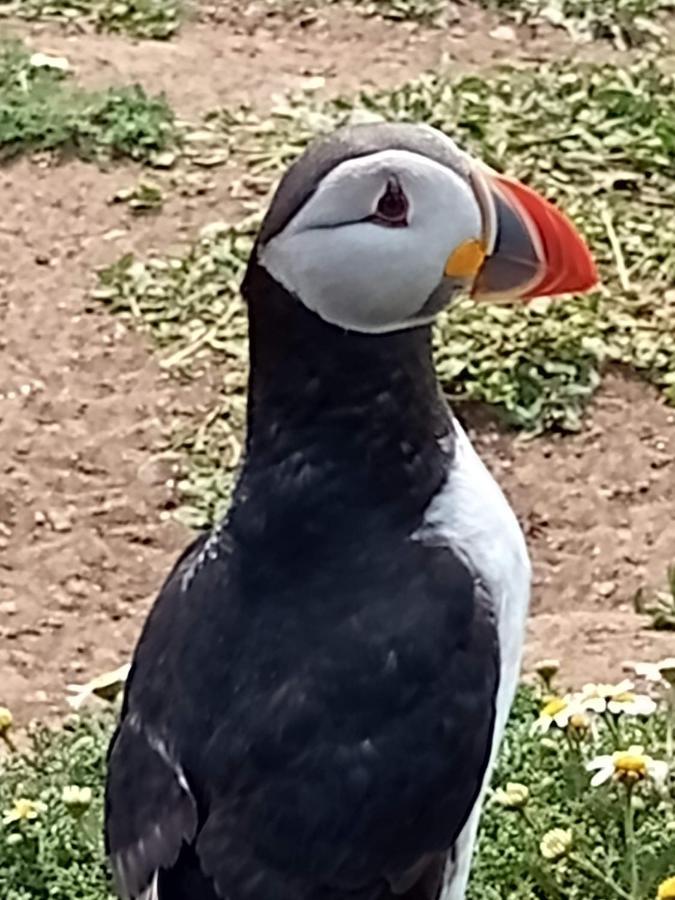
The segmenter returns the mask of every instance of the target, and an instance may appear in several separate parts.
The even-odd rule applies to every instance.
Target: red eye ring
[[[369,221],[389,227],[405,227],[408,223],[407,219],[409,206],[407,198],[397,179],[392,177],[388,180],[386,188],[378,201],[376,209]]]

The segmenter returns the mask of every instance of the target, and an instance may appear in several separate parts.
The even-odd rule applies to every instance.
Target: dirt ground
[[[208,402],[207,385],[184,385],[164,374],[143,339],[86,301],[94,268],[129,250],[167,249],[195,234],[201,225],[233,213],[225,172],[216,173],[217,189],[203,198],[171,197],[160,216],[134,219],[108,199],[138,176],[130,166],[103,172],[75,161],[55,168],[23,160],[0,172],[0,543],[0,705],[9,705],[22,721],[63,713],[65,683],[84,680],[126,660],[147,610],[171,562],[190,534],[173,520],[174,493],[171,463],[160,453],[162,426],[171,416]],[[625,659],[650,659],[675,652],[675,637],[648,631],[631,610],[631,596],[640,585],[662,586],[667,564],[675,558],[675,417],[650,388],[617,375],[608,378],[593,407],[586,430],[578,436],[526,442],[485,423],[474,433],[475,442],[507,491],[528,533],[536,574],[527,661],[559,655],[568,681],[617,676]],[[181,116],[194,120],[213,106],[245,101],[264,108],[275,94],[303,85],[309,76],[324,75],[326,94],[354,90],[369,84],[392,85],[450,58],[460,68],[480,67],[500,59],[530,61],[569,48],[564,36],[520,31],[513,42],[490,38],[495,20],[462,4],[463,16],[445,32],[363,19],[336,8],[302,25],[264,16],[259,10],[243,20],[232,11],[224,17],[205,15],[166,45],[84,33],[68,34],[56,26],[4,23],[36,49],[67,55],[81,82],[94,85],[137,79],[150,91],[164,90]]]

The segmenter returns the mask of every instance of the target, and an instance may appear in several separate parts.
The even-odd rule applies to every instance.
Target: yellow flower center
[[[569,853],[572,847],[572,833],[571,829],[554,828],[545,834],[540,843],[540,852],[543,858],[553,862],[557,862]]]
[[[635,694],[630,692],[626,692],[618,694],[612,698],[615,702],[626,703],[631,703],[635,701]]]
[[[647,759],[642,755],[627,753],[616,753],[614,759],[614,767],[617,778],[628,780],[640,780],[647,777]]]
[[[567,701],[561,698],[553,698],[546,703],[541,712],[541,716],[552,718],[555,716],[567,707]]]
[[[675,876],[672,876],[663,881],[659,886],[657,896],[657,900],[675,900]]]
[[[525,807],[529,798],[529,790],[525,785],[518,783],[507,783],[506,789],[498,789],[495,793],[495,798],[500,804],[508,809],[521,809]]]
[[[0,707],[0,733],[6,733],[12,726],[13,722],[13,718],[11,713],[9,709],[5,707]]]
[[[576,713],[570,717],[569,724],[572,729],[579,731],[586,731],[590,726],[590,719],[583,713]]]
[[[15,813],[18,819],[25,820],[35,818],[37,814],[37,810],[34,801],[24,798],[20,798],[15,801]]]

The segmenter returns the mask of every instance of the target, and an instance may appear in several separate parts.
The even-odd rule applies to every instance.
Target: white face
[[[330,323],[359,332],[380,333],[430,322],[436,310],[421,312],[432,294],[443,284],[448,289],[448,302],[454,294],[472,285],[469,281],[443,279],[448,257],[465,242],[481,240],[483,227],[481,211],[475,193],[465,178],[444,166],[412,151],[389,150],[339,163],[321,182],[317,190],[283,229],[261,248],[259,260],[272,276],[305,305]],[[396,209],[403,209],[403,218],[396,219]]]

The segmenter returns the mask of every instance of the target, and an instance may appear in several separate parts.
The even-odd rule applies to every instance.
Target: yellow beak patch
[[[444,270],[444,276],[465,279],[475,277],[483,264],[486,255],[481,241],[475,239],[466,241],[457,247],[447,259]]]

